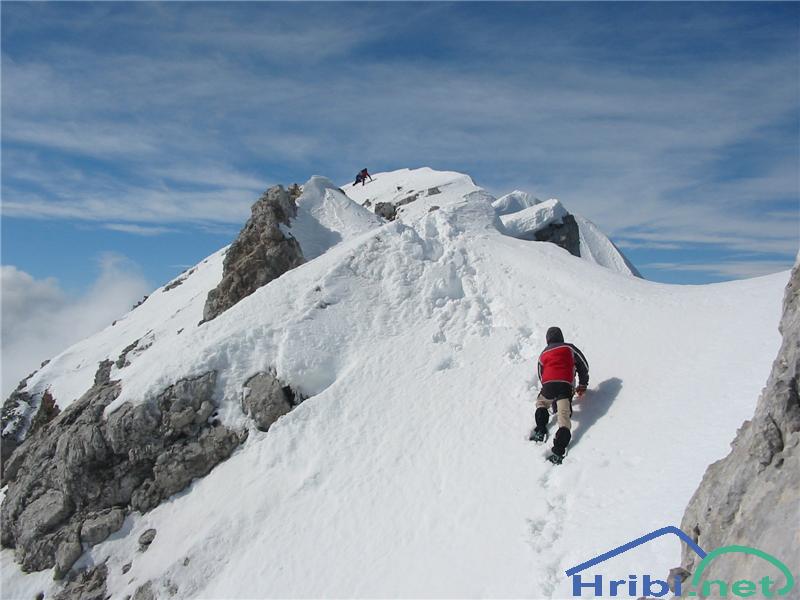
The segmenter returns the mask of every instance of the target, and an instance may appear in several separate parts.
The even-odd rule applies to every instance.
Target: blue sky
[[[518,188],[542,197],[559,197],[569,209],[595,221],[651,280],[699,284],[789,269],[798,248],[800,7],[795,3],[658,4],[506,3],[435,4],[235,3],[2,3],[2,263],[75,297],[89,290],[109,261],[154,288],[230,241],[249,214],[249,206],[269,184],[303,182],[314,173],[345,182],[364,164],[374,171],[426,165],[469,173],[496,196]]]

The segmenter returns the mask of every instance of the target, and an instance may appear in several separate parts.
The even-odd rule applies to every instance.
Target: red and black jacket
[[[549,344],[540,355],[538,363],[538,373],[541,384],[540,394],[548,399],[571,398],[574,392],[574,380],[577,372],[580,385],[588,386],[589,380],[589,371],[588,362],[582,352],[573,344],[562,342],[554,342]]]

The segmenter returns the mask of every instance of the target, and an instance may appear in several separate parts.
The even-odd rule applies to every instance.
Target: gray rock
[[[242,402],[243,411],[253,419],[258,429],[265,431],[281,416],[287,413],[299,403],[300,399],[289,386],[284,384],[277,379],[274,372],[260,373],[250,378],[245,384],[245,389]]]
[[[0,437],[0,464],[3,480],[7,477],[6,471],[14,451],[27,437],[31,436],[44,427],[57,416],[60,411],[55,399],[48,390],[40,394],[31,395],[23,389],[27,386],[27,380],[37,372],[34,372],[25,379],[21,381],[17,388],[4,403],[0,418],[0,427],[3,433]]]
[[[708,551],[727,545],[745,545],[757,548],[778,558],[794,573],[800,572],[800,528],[800,400],[798,378],[800,371],[800,263],[796,263],[784,296],[784,311],[780,326],[783,340],[766,385],[758,401],[753,418],[742,426],[735,437],[730,454],[709,467],[685,511],[681,528],[691,534],[700,547]],[[730,554],[723,560],[712,561],[704,572],[703,580],[722,580],[728,582],[744,579],[758,581],[768,573],[781,586],[785,579],[764,562],[743,554]],[[699,563],[699,558],[690,548],[683,546],[682,567],[692,572]]]
[[[110,383],[110,374],[114,363],[109,360],[104,360],[99,363],[98,369],[95,374],[94,383],[94,387],[98,387]]]
[[[251,217],[227,251],[223,266],[223,278],[216,288],[209,292],[204,309],[203,322],[211,320],[261,287],[304,262],[302,251],[296,239],[283,233],[280,226],[290,226],[292,218],[296,217],[297,209],[294,200],[282,186],[273,186],[251,207]]]
[[[112,534],[121,528],[125,518],[125,511],[120,508],[115,508],[110,510],[93,513],[81,524],[80,537],[82,542],[92,546],[102,542]]]
[[[134,406],[126,403],[105,419],[104,410],[120,393],[120,383],[109,379],[111,361],[105,361],[100,365],[93,387],[33,436],[27,438],[14,453],[12,459],[16,464],[0,512],[2,544],[15,550],[15,558],[26,572],[55,567],[57,577],[66,574],[81,552],[81,540],[89,545],[100,542],[120,527],[128,510],[150,510],[169,496],[185,488],[194,478],[204,476],[217,464],[228,457],[243,440],[242,436],[218,424],[208,423],[214,409],[215,371],[179,381],[167,388],[152,401]]]
[[[75,534],[70,535],[59,544],[55,554],[55,559],[54,580],[62,579],[81,555],[83,551],[77,532],[73,533]]]
[[[411,203],[417,200],[420,196],[420,192],[416,192],[396,202],[395,207],[399,208],[400,207]]]
[[[389,202],[379,202],[375,204],[374,213],[381,217],[390,221],[395,219],[397,215],[397,207],[393,203]]]
[[[121,572],[122,570],[122,574],[125,574],[129,572],[132,566],[132,563],[130,562],[123,565]]]
[[[130,363],[127,359],[127,355],[136,348],[139,343],[140,339],[137,339],[123,349],[115,364],[118,369],[121,369],[125,367],[130,365]]]
[[[674,593],[676,588],[677,582],[679,579],[681,583],[687,579],[692,574],[689,571],[681,567],[677,567],[670,569],[667,579],[668,586],[670,591]]]
[[[152,582],[148,582],[138,587],[134,593],[131,600],[155,600],[156,598],[155,594],[153,590]]]
[[[155,538],[157,532],[155,528],[150,528],[141,534],[138,540],[139,550],[142,552],[146,551]]]
[[[104,563],[94,568],[84,571],[72,580],[67,582],[64,588],[55,595],[55,600],[105,600],[107,597],[106,585],[107,575],[107,567]]]
[[[162,294],[170,291],[181,285],[184,281],[196,271],[196,267],[185,271],[178,277],[166,285],[162,289]]]
[[[522,239],[532,239],[536,241],[541,241],[553,243],[565,249],[574,256],[580,257],[580,240],[579,227],[573,215],[569,214],[563,217],[560,223],[552,223],[545,227],[540,229],[526,237],[522,237]]]

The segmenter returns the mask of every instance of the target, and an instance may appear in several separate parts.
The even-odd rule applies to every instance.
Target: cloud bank
[[[122,256],[104,253],[98,260],[99,274],[87,292],[76,297],[64,291],[55,278],[38,279],[13,266],[3,265],[0,272],[0,307],[2,315],[2,397],[7,397],[20,381],[38,367],[43,361],[51,358],[74,343],[100,330],[125,313],[153,287],[144,280],[136,266]]]

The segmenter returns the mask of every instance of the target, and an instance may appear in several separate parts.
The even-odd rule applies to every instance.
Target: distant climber
[[[365,185],[367,177],[370,181],[374,181],[368,172],[367,168],[363,168],[357,175],[353,186],[357,185],[358,183],[362,183],[362,186]]]
[[[554,437],[552,453],[548,460],[555,464],[561,464],[571,437],[572,394],[582,397],[586,390],[589,382],[589,372],[588,363],[582,352],[573,344],[565,343],[562,331],[557,327],[550,327],[546,333],[546,347],[540,355],[538,363],[538,374],[541,385],[539,396],[536,401],[535,426],[530,439],[537,442],[545,441],[548,434],[547,428],[550,415],[548,407],[552,407],[557,416],[558,428]],[[576,372],[578,377],[578,387],[574,387]]]

